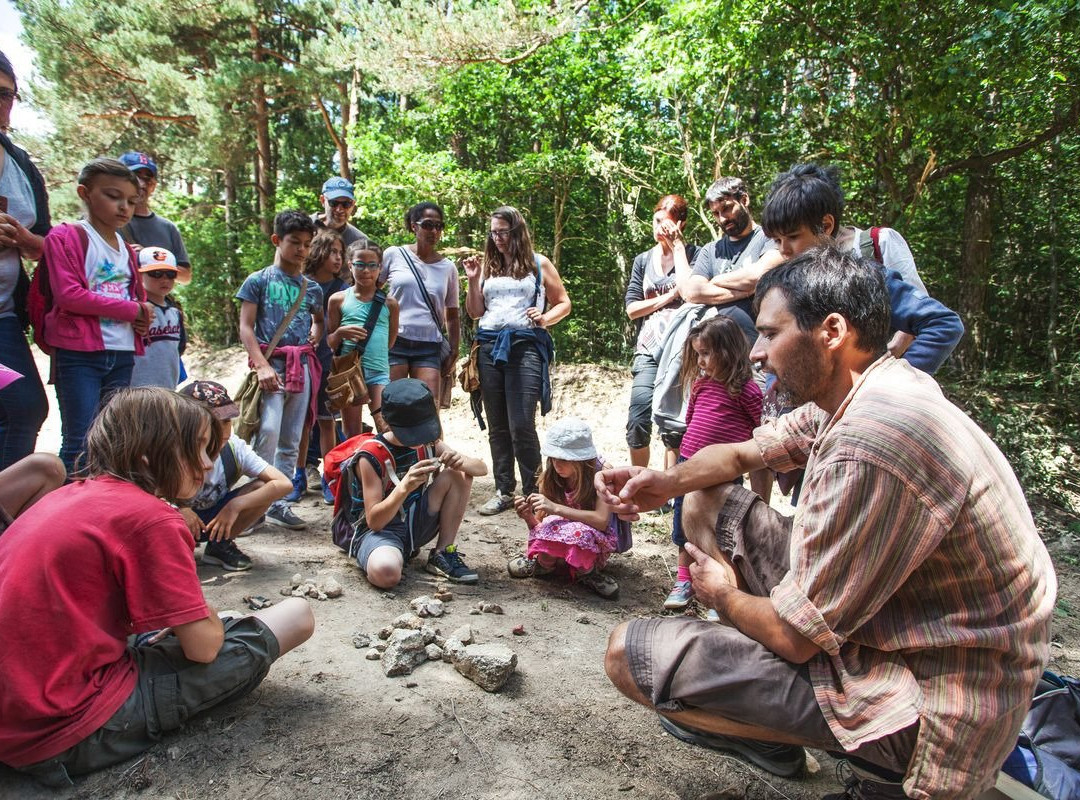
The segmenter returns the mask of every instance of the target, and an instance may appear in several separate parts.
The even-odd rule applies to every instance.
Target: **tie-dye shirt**
[[[119,249],[111,247],[98,233],[89,222],[83,220],[78,223],[86,230],[88,237],[85,265],[88,288],[92,293],[113,299],[137,300],[131,293],[131,275],[128,251],[121,238],[117,235]],[[135,347],[132,323],[106,317],[97,317],[104,349],[114,351],[133,351]]]

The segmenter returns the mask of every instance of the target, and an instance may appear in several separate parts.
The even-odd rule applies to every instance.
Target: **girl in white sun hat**
[[[600,571],[611,553],[618,549],[617,520],[610,508],[596,493],[593,483],[594,474],[602,465],[593,442],[590,427],[580,419],[566,418],[551,424],[540,451],[548,459],[539,478],[539,492],[514,498],[514,507],[529,529],[527,553],[508,561],[508,569],[510,576],[523,578],[550,573],[565,565],[571,581],[579,581],[604,598],[613,599],[618,596],[618,585],[614,579]]]

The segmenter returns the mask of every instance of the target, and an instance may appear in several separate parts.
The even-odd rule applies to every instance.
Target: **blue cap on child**
[[[592,437],[590,425],[577,418],[567,417],[554,422],[547,430],[540,452],[546,457],[569,461],[585,461],[597,458],[597,453]]]
[[[122,154],[118,160],[126,166],[133,172],[140,170],[149,170],[156,177],[158,174],[158,168],[155,162],[147,154],[135,151],[129,151]]]

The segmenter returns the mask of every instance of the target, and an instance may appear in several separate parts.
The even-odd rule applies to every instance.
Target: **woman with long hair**
[[[550,408],[549,365],[554,352],[548,329],[569,315],[572,304],[557,270],[548,258],[535,252],[528,226],[518,209],[505,205],[492,212],[484,254],[466,259],[462,264],[467,278],[466,310],[478,323],[477,338],[480,343],[478,363],[483,404],[486,414],[496,488],[495,494],[478,510],[481,515],[494,515],[513,507],[514,465],[516,459],[524,494],[536,493],[541,454],[535,423],[537,404],[545,414]]]

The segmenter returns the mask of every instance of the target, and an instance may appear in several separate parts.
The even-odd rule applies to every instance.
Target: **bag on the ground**
[[[1002,771],[1051,800],[1071,800],[1080,797],[1080,680],[1056,674],[1048,670],[1043,673],[1020,733],[1017,744],[1002,767]]]

